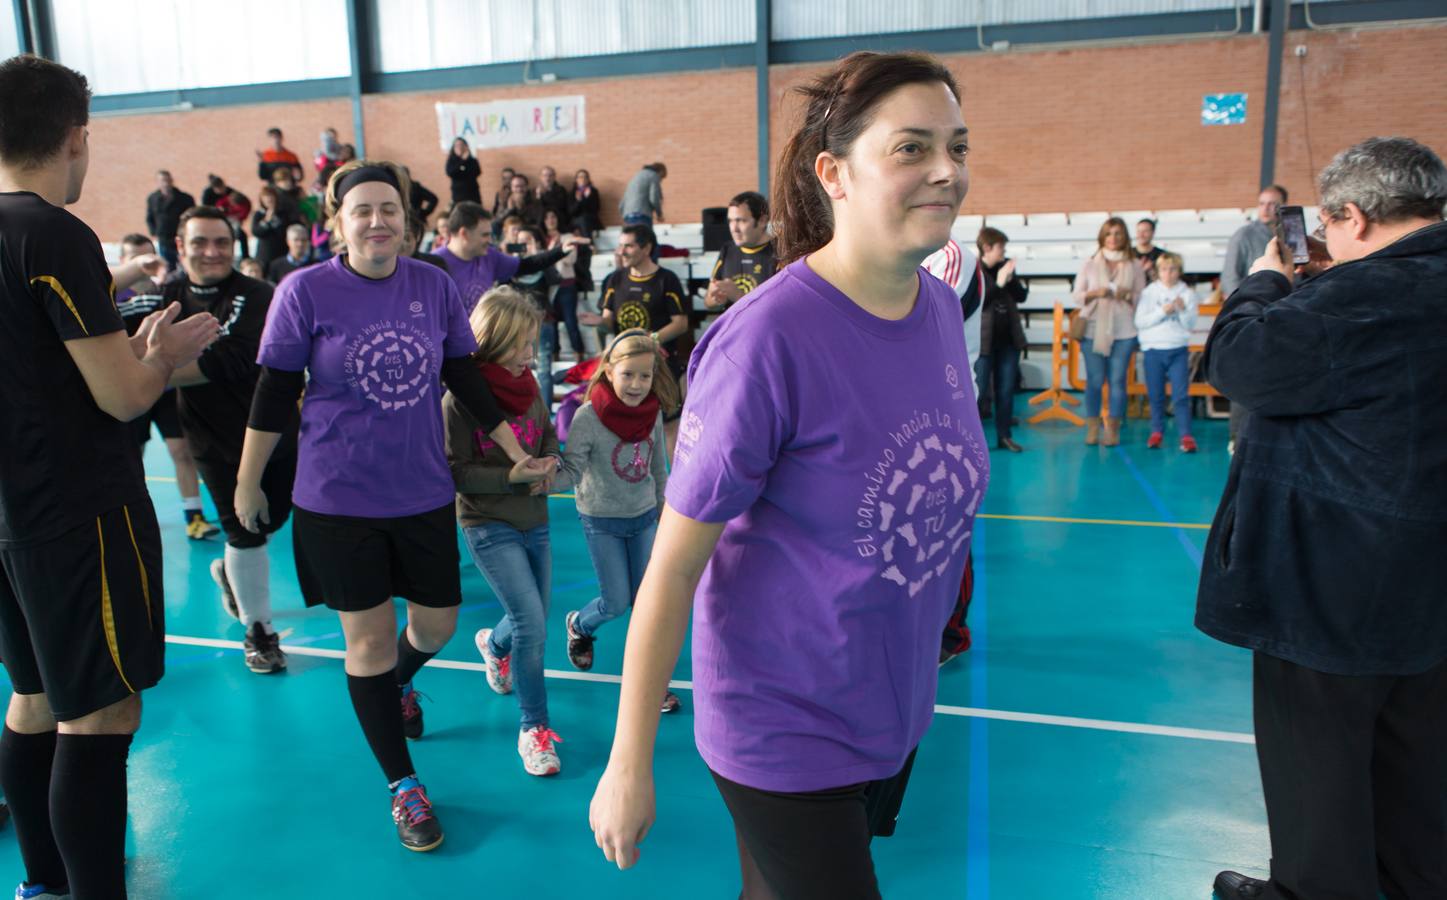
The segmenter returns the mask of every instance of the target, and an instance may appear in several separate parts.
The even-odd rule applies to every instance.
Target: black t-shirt
[[[711,276],[712,280],[730,280],[737,286],[743,295],[747,295],[774,274],[777,269],[773,243],[771,241],[756,247],[743,247],[730,243],[721,251]]]
[[[122,505],[149,503],[139,451],[128,425],[101,411],[63,342],[124,331],[114,300],[114,286],[98,238],[81,220],[30,192],[0,193],[0,374],[4,387],[0,392],[0,548],[43,543]]]
[[[620,333],[631,328],[641,328],[650,332],[656,332],[669,325],[673,316],[686,314],[683,302],[683,288],[678,276],[671,271],[660,267],[651,275],[641,278],[633,276],[625,269],[616,270],[605,281],[601,308],[613,311],[615,330]],[[665,348],[671,348],[677,339],[664,344]]]
[[[180,422],[193,456],[200,462],[216,466],[239,467],[246,426],[260,369],[256,361],[273,289],[270,284],[234,272],[213,286],[196,286],[185,279],[166,282],[157,293],[136,295],[123,306],[128,314],[133,306],[137,314],[143,314],[145,307],[162,308],[175,301],[183,304],[179,319],[204,312],[214,315],[222,325],[220,337],[198,358],[197,365],[208,381],[178,389]],[[294,422],[276,449],[277,456],[294,451],[297,426]]]

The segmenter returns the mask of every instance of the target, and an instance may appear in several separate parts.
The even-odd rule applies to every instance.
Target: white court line
[[[1255,744],[1254,736],[1250,734],[1147,724],[944,705],[936,705],[935,714],[1083,729],[1181,738],[1206,741],[1246,744]],[[621,675],[544,669],[547,678],[598,683],[621,684]],[[242,642],[167,634],[167,643],[225,649],[242,649]],[[283,645],[283,649],[289,654],[337,659],[344,659],[345,651],[302,645]],[[434,658],[425,665],[432,667],[468,671],[485,672],[485,664]],[[692,690],[692,681],[674,680],[668,686],[673,689]]]

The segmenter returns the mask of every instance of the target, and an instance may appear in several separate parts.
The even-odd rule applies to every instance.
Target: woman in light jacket
[[[1135,304],[1146,284],[1144,272],[1130,243],[1125,221],[1111,216],[1102,226],[1098,234],[1098,251],[1083,264],[1074,282],[1074,297],[1080,308],[1079,316],[1088,322],[1082,349],[1088,374],[1085,395],[1086,445],[1118,446],[1120,427],[1126,411],[1126,387],[1128,368],[1137,343],[1137,331],[1134,322]],[[1109,381],[1108,412],[1101,420],[1102,388]]]

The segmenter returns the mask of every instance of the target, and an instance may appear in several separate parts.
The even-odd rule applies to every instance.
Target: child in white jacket
[[[1182,261],[1179,255],[1167,252],[1161,255],[1156,262],[1158,280],[1147,286],[1140,296],[1135,313],[1135,322],[1143,355],[1152,424],[1148,448],[1157,450],[1163,443],[1166,398],[1165,387],[1167,376],[1170,380],[1173,409],[1182,452],[1195,453],[1198,447],[1191,433],[1191,411],[1188,375],[1189,342],[1200,303],[1190,287],[1181,281]]]

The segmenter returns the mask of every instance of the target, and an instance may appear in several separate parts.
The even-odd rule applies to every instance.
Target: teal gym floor
[[[1199,454],[1145,450],[1146,424],[1132,419],[1121,448],[1085,448],[1080,431],[1057,423],[1017,429],[1024,454],[995,453],[993,478],[975,544],[978,585],[970,619],[976,647],[941,671],[938,716],[923,743],[896,836],[874,844],[883,895],[890,898],[1208,898],[1215,872],[1232,867],[1264,878],[1269,848],[1251,733],[1249,654],[1207,639],[1192,628],[1198,565],[1228,464],[1225,422],[1198,422]],[[595,582],[571,499],[553,499],[554,591],[547,662],[552,723],[561,737],[562,774],[549,780],[527,776],[516,754],[517,703],[488,691],[471,638],[475,629],[495,624],[501,608],[463,552],[464,605],[456,638],[415,682],[426,695],[427,734],[411,751],[447,832],[446,844],[431,854],[412,854],[397,844],[384,782],[363,741],[346,695],[336,614],[303,608],[294,579],[289,528],[272,544],[274,608],[291,664],[286,675],[257,677],[241,665],[241,627],[223,612],[207,567],[223,551],[220,540],[193,544],[184,537],[169,458],[154,439],[145,458],[165,537],[168,662],[166,679],[149,693],[130,768],[129,884],[133,898],[427,897],[733,898],[739,889],[730,819],[692,743],[691,695],[679,689],[686,709],[662,721],[657,756],[658,819],[636,868],[622,873],[602,858],[587,826],[587,807],[611,744],[625,621],[601,633],[594,672],[582,677],[567,664],[562,617],[594,596]],[[9,829],[0,832],[0,865],[13,884],[24,875]],[[687,647],[676,678],[690,678]]]

